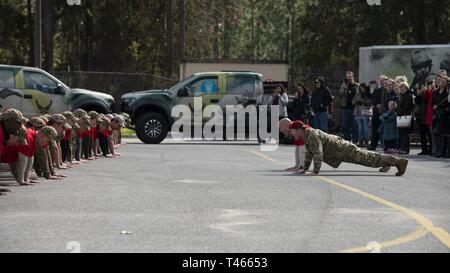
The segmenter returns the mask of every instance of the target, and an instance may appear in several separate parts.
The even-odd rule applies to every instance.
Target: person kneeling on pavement
[[[6,123],[20,124],[16,131],[9,134],[6,144],[1,154],[1,162],[10,164],[9,165],[11,173],[19,185],[29,185],[28,181],[28,177],[25,177],[28,169],[28,174],[31,169],[29,158],[26,154],[27,154],[29,144],[27,141],[28,138],[32,143],[32,135],[28,136],[28,132],[23,124],[28,120],[23,117],[21,112],[15,109],[7,109],[2,113],[1,118],[2,122],[8,124]]]
[[[54,128],[50,126],[46,126],[39,131],[37,136],[36,143],[35,165],[35,169],[36,173],[39,177],[43,177],[47,179],[54,180],[62,180],[62,178],[55,176],[54,170],[52,164],[49,147],[52,142],[56,142],[58,136],[57,132]]]
[[[304,139],[306,150],[304,169],[300,174],[313,175],[319,175],[322,165],[322,161],[334,168],[338,168],[343,162],[356,164],[368,167],[377,168],[381,168],[379,172],[388,172],[392,166],[398,169],[396,176],[400,176],[404,175],[408,164],[408,160],[399,158],[395,156],[382,154],[361,149],[355,145],[337,136],[328,134],[316,129],[309,128],[299,121],[295,126],[292,126],[292,133],[295,139]],[[314,163],[313,173],[307,173],[312,163]]]

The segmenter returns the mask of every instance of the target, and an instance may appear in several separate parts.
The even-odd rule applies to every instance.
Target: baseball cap
[[[22,114],[19,110],[13,109],[11,109],[13,108],[5,110],[2,114],[1,112],[0,119],[1,121],[14,120],[15,120],[20,123],[25,123],[26,121]]]
[[[56,141],[57,137],[57,132],[53,127],[49,126],[46,126],[39,131],[40,132],[48,136],[52,141]]]
[[[46,124],[44,120],[42,118],[38,117],[32,117],[31,119],[30,117],[30,122],[35,128],[39,130],[40,129],[46,126]]]

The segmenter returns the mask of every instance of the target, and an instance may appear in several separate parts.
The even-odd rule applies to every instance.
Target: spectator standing
[[[269,107],[273,105],[278,105],[279,107],[279,120],[283,119],[288,117],[287,108],[288,103],[289,99],[285,89],[283,85],[279,84],[272,95],[273,96],[270,96],[267,103]]]
[[[369,120],[373,113],[372,108],[370,88],[366,83],[361,83],[359,86],[358,91],[356,95],[353,100],[353,104],[355,105],[354,114],[358,129],[358,147],[368,147],[369,139]]]
[[[447,139],[445,135],[449,133],[448,123],[449,115],[449,105],[448,98],[449,94],[448,90],[447,81],[443,76],[439,76],[436,80],[437,89],[433,96],[433,108],[434,112],[433,117],[433,133],[435,137],[434,139],[436,143],[436,153],[433,155],[436,157],[442,157],[445,155],[447,147]]]
[[[388,110],[379,117],[381,124],[379,128],[379,132],[382,140],[384,144],[384,152],[390,154],[394,153],[396,149],[397,145],[398,136],[397,119],[396,121],[397,115],[396,111],[397,109],[397,103],[394,101],[390,101],[388,105]]]
[[[339,91],[340,102],[341,114],[341,129],[344,135],[344,139],[350,141],[356,142],[358,138],[356,133],[356,129],[354,117],[354,109],[353,100],[357,93],[359,88],[359,84],[354,80],[354,72],[348,71]]]
[[[414,109],[414,99],[413,94],[409,87],[408,83],[402,81],[399,85],[400,98],[398,104],[397,112],[398,116],[412,116]],[[399,143],[398,147],[399,149],[398,154],[409,154],[410,150],[410,139],[411,129],[413,125],[413,121],[412,120],[410,126],[405,128],[399,128]]]
[[[324,77],[318,77],[315,81],[315,88],[312,94],[311,99],[311,108],[314,113],[314,128],[321,130],[324,132],[328,132],[328,107],[332,101],[332,97],[331,92],[324,84]]]
[[[307,122],[307,115],[310,111],[310,95],[308,90],[302,83],[298,83],[297,89],[295,93],[295,97],[293,101],[293,112],[294,120],[303,121],[303,122]]]
[[[382,99],[383,95],[386,91],[386,87],[388,78],[384,75],[381,75],[379,79],[379,84],[377,88],[373,92],[371,97],[371,101],[373,113],[371,124],[372,129],[371,136],[371,141],[370,145],[368,149],[374,151],[377,147],[380,140],[380,134],[378,133],[378,129],[381,123],[380,116],[383,112],[382,112]]]
[[[387,89],[385,93],[383,94],[382,99],[382,111],[383,113],[388,110],[388,104],[391,100],[392,101],[398,102],[399,98],[396,93],[395,91],[396,87],[396,83],[395,80],[391,79],[390,78],[387,82]]]
[[[429,115],[433,113],[429,113],[429,106],[432,100],[433,91],[428,87],[432,85],[430,81],[426,85],[422,85],[417,89],[416,104],[416,119],[418,122],[420,135],[421,147],[421,152],[417,155],[431,155],[432,140],[430,126],[432,122],[432,116],[430,120]]]

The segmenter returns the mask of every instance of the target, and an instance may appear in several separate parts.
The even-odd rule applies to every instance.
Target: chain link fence
[[[136,91],[141,91],[153,89],[164,89],[169,88],[179,82],[178,80],[142,73],[130,73],[108,72],[78,71],[73,71],[69,72],[59,71],[60,72],[53,72],[56,77],[72,88],[80,88],[109,94],[114,97],[117,108],[121,96],[126,93]]]

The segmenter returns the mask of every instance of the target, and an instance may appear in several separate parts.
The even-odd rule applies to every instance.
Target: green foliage
[[[210,59],[221,58],[289,60],[293,69],[322,69],[335,65],[356,66],[358,61],[358,50],[360,46],[406,44],[450,43],[450,21],[448,17],[450,10],[450,0],[405,0],[395,1],[381,0],[382,6],[370,6],[363,0],[185,0],[185,50],[187,59]],[[180,0],[173,0],[173,63],[167,64],[167,36],[168,21],[165,6],[168,1],[160,0],[89,1],[83,0],[81,6],[68,6],[65,1],[53,1],[54,19],[54,70],[83,70],[144,72],[165,77],[170,65],[174,74],[170,77],[177,78],[179,64],[181,15],[179,11]],[[0,5],[0,63],[30,65],[31,32],[34,22],[33,18],[27,18],[27,1],[1,0]]]

